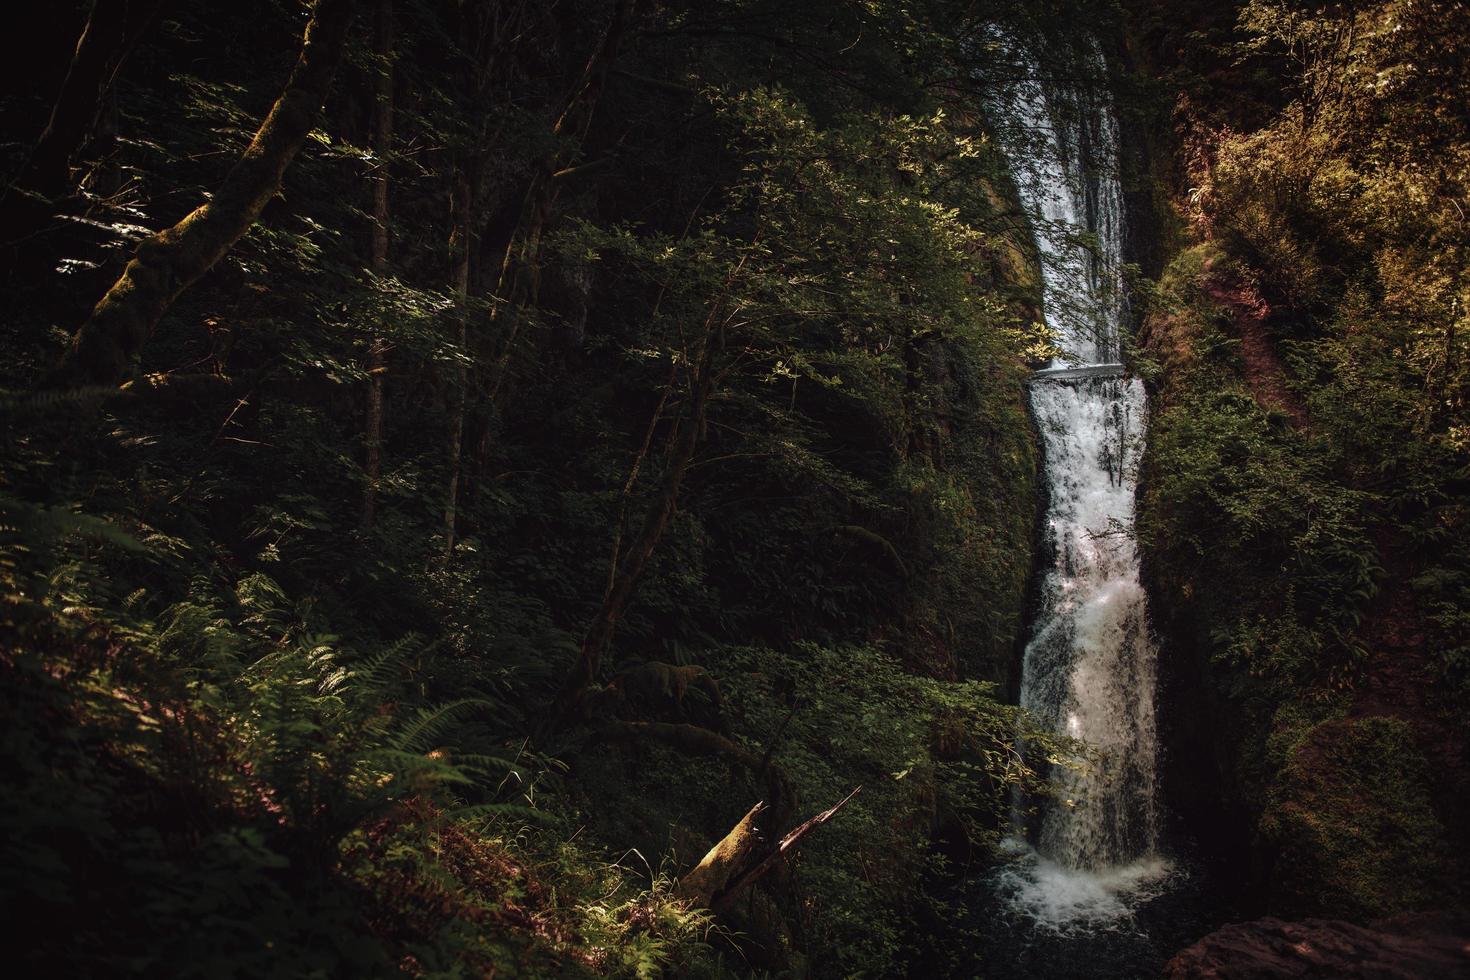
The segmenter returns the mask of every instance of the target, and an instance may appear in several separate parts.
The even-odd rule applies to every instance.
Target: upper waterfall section
[[[1043,315],[1062,354],[1047,365],[1048,377],[1059,380],[1082,376],[1059,373],[1084,366],[1115,367],[1119,361],[1127,306],[1122,280],[1124,229],[1123,194],[1116,173],[1118,130],[1104,82],[1105,65],[1099,44],[1090,39],[1068,54],[1069,70],[1047,78],[1021,41],[996,29],[987,40],[1007,53],[1017,75],[992,89],[992,124],[1011,161],[1018,193],[1032,224],[1040,259]]]

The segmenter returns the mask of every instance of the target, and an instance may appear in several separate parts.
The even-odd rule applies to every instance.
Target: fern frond
[[[54,539],[64,538],[74,534],[112,545],[127,551],[138,553],[146,552],[147,548],[137,538],[106,520],[62,507],[47,507],[22,501],[0,493],[0,530],[8,529],[24,536]]]
[[[432,650],[438,643],[421,646],[421,637],[416,633],[407,633],[380,650],[366,657],[352,668],[353,681],[362,696],[380,695],[388,690],[401,671],[403,662],[411,651],[422,655]]]
[[[402,751],[426,753],[437,747],[457,722],[472,711],[493,708],[491,703],[482,699],[464,699],[433,708],[421,708],[397,731],[392,733],[387,746]]]
[[[451,762],[389,747],[368,752],[363,759],[364,766],[390,775],[396,783],[405,783],[415,785],[476,785],[476,779]]]

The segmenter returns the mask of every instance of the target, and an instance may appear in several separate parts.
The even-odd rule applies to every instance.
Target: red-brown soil
[[[1266,327],[1271,311],[1269,305],[1255,288],[1235,275],[1216,268],[1213,258],[1205,263],[1201,290],[1229,316],[1234,334],[1240,339],[1245,378],[1258,404],[1265,408],[1278,410],[1286,414],[1297,429],[1306,427],[1308,417],[1304,406],[1287,385],[1284,366]]]

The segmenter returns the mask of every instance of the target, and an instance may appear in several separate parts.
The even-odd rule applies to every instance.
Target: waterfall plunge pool
[[[1005,903],[1016,917],[1029,921],[1029,928],[1041,933],[1064,934],[1087,934],[1133,929],[1135,909],[1167,893],[1172,885],[1181,883],[1172,862],[1154,852],[1130,863],[1091,870],[1068,867],[1041,854],[1026,841],[1012,837],[1002,843],[1003,863],[990,877],[990,887],[1001,902]]]

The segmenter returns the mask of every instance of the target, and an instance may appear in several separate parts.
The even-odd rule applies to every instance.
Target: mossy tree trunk
[[[356,0],[316,0],[299,57],[285,87],[242,156],[213,197],[176,224],[145,239],[126,268],[76,334],[62,367],[62,379],[71,384],[113,385],[129,377],[155,326],[180,293],[210,270],[248,230],[279,189],[283,175],[314,125],[345,47]]]

